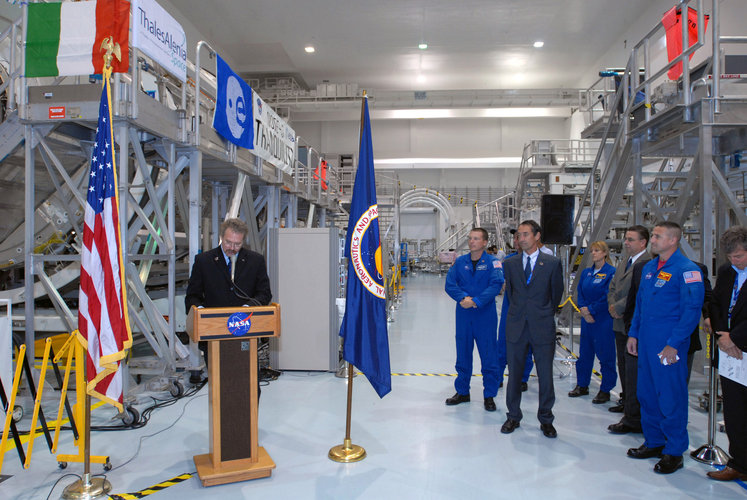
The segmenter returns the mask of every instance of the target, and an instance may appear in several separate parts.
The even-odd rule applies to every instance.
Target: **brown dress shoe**
[[[747,474],[740,473],[740,472],[728,466],[723,469],[718,471],[711,471],[707,473],[707,476],[712,479],[720,481],[727,481],[740,480],[744,481],[747,480]]]

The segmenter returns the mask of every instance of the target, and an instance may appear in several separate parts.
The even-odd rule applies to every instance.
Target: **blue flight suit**
[[[602,377],[600,391],[609,392],[614,388],[617,381],[615,337],[613,329],[613,320],[609,312],[607,297],[610,283],[615,273],[615,268],[606,262],[601,269],[595,273],[593,265],[581,272],[579,284],[577,290],[578,308],[587,307],[594,319],[594,323],[589,323],[582,318],[581,327],[579,357],[576,364],[577,385],[583,387],[589,387],[595,354],[600,361]]]
[[[458,257],[448,272],[445,284],[445,292],[457,302],[455,318],[456,328],[456,371],[455,390],[461,395],[468,395],[470,391],[470,382],[472,374],[472,358],[475,343],[480,356],[483,379],[483,398],[495,397],[498,389],[497,342],[497,312],[495,300],[504,282],[502,266],[498,258],[484,252],[474,267],[469,253]],[[465,309],[458,303],[467,296],[471,297],[478,307]]]
[[[509,305],[509,301],[508,296],[504,294],[502,302],[502,306],[500,315],[498,331],[498,363],[499,385],[503,378],[507,362],[506,325],[506,318]],[[528,351],[522,378],[522,382],[527,382],[530,376],[533,366],[532,350],[530,345]],[[505,257],[507,258],[518,254],[517,251]]]
[[[663,453],[678,456],[683,454],[688,448],[687,417],[688,408],[687,375],[687,358],[690,336],[699,322],[704,298],[704,285],[702,273],[698,266],[683,255],[678,248],[658,271],[659,257],[655,258],[644,266],[636,299],[636,305],[629,336],[638,339],[638,397],[641,407],[641,423],[647,448],[664,446]],[[676,349],[680,359],[672,365],[662,365],[658,355],[666,345]]]

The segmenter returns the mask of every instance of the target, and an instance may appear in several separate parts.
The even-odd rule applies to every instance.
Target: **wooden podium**
[[[208,341],[208,364],[210,452],[194,456],[194,464],[204,487],[270,476],[276,465],[264,449],[258,446],[258,378],[257,339],[261,337],[276,337],[280,335],[280,306],[275,303],[268,306],[250,307],[202,308],[192,307],[187,316],[187,331],[193,341]]]

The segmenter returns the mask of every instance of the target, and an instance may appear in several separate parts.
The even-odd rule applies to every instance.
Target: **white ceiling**
[[[651,0],[327,0],[210,0],[172,0],[173,4],[232,63],[233,69],[242,74],[293,74],[312,88],[322,81],[356,83],[362,88],[386,90],[534,89],[574,88],[599,69],[591,67],[641,14]],[[316,46],[315,54],[305,54],[304,47],[309,44]],[[546,42],[542,49],[532,47],[536,39]],[[416,47],[423,40],[429,48],[423,52]]]

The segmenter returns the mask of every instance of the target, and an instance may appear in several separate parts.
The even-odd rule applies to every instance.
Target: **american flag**
[[[132,339],[127,316],[126,299],[120,242],[114,145],[111,122],[108,75],[104,73],[104,80],[94,147],[90,161],[89,185],[85,210],[79,301],[78,338],[87,351],[87,386],[88,394],[112,404],[122,411],[123,392],[122,375],[118,365],[125,356],[125,350],[131,347]]]

